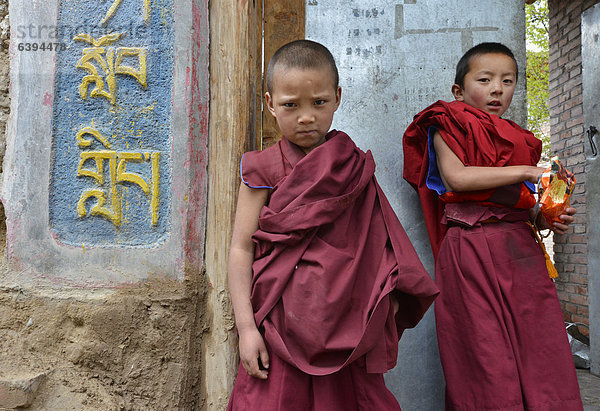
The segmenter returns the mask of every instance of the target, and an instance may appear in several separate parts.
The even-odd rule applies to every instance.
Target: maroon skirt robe
[[[381,374],[396,365],[398,341],[404,329],[416,326],[439,292],[423,267],[402,227],[374,177],[375,165],[370,152],[361,152],[346,134],[334,130],[328,134],[327,141],[307,154],[285,139],[264,151],[245,153],[241,166],[242,179],[249,187],[272,189],[267,204],[261,211],[258,230],[253,237],[256,246],[251,299],[255,312],[255,321],[264,336],[271,359],[269,378],[265,381],[252,378],[240,367],[230,403],[230,409],[349,409],[400,409],[394,397],[385,387]],[[392,292],[399,303],[399,312],[394,316],[390,298]]]
[[[539,159],[541,142],[515,124],[461,103],[437,102],[417,115],[404,136],[405,156],[404,177],[419,193],[436,260],[435,279],[441,293],[435,305],[439,350],[446,381],[446,410],[582,410],[582,405],[573,360],[555,287],[548,275],[543,254],[528,224],[528,211],[466,202],[443,204],[435,191],[428,188],[429,156],[427,142],[430,126],[438,129],[443,139],[465,164],[473,166],[535,165]]]

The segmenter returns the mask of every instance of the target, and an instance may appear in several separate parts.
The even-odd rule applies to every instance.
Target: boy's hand
[[[263,339],[258,329],[254,328],[239,332],[239,346],[241,362],[246,372],[251,376],[260,379],[267,379],[268,375],[269,361],[269,356]],[[259,367],[259,357],[264,369]]]
[[[576,208],[570,207],[565,210],[565,214],[561,214],[559,217],[564,223],[554,223],[551,229],[557,234],[565,234],[568,229],[568,225],[575,221],[573,216],[576,212]]]
[[[576,212],[576,208],[570,207],[565,210],[565,214],[562,214],[558,217],[564,222],[560,223],[556,222],[551,226],[546,220],[541,212],[538,214],[537,223],[536,225],[541,229],[548,229],[552,230],[555,234],[565,234],[568,229],[568,225],[575,221],[573,216]]]
[[[540,176],[546,169],[542,167],[532,166],[527,166],[528,176],[527,181],[528,181],[534,184],[537,184]]]

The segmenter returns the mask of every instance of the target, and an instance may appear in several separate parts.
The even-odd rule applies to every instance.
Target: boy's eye
[[[317,105],[322,105],[326,103],[326,101],[321,99],[320,100],[316,100],[314,104]]]
[[[477,81],[481,82],[485,82],[483,83],[488,82],[489,82],[489,79],[487,78],[481,78]]]
[[[511,79],[506,79],[505,78],[504,83],[508,84],[512,84],[513,82],[513,80]]]
[[[295,107],[295,103],[289,102],[285,103],[283,103],[283,107],[290,108]]]

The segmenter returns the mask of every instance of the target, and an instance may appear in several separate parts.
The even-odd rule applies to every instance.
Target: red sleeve
[[[245,153],[242,157],[240,164],[240,171],[242,182],[250,188],[266,188],[273,189],[285,174],[283,167],[283,158],[281,152],[280,144],[278,143],[263,151],[253,151]]]

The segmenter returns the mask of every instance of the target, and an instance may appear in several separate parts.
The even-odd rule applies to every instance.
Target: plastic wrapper
[[[556,222],[562,222],[559,217],[570,205],[570,201],[576,182],[573,173],[565,169],[557,157],[552,157],[550,165],[541,176],[538,183],[539,205],[539,210],[544,216],[546,220],[551,226]]]
[[[584,324],[578,323],[566,323],[567,333],[574,361],[576,368],[585,369],[590,369],[590,353],[589,338],[584,335],[580,332],[578,326],[588,327]]]

